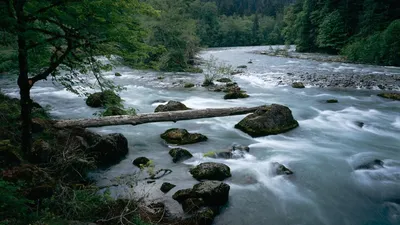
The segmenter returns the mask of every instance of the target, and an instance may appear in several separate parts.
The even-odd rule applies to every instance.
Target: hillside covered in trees
[[[346,0],[299,0],[294,4],[288,6],[285,11],[283,34],[286,44],[297,44],[297,51],[304,52],[314,52],[318,51],[332,53],[339,53],[344,55],[351,61],[366,63],[390,65],[400,66],[400,3],[396,0],[354,0],[350,1]]]

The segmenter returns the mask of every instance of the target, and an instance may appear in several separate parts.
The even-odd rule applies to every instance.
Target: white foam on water
[[[217,99],[209,98],[195,97],[191,97],[187,99],[181,102],[187,106],[187,107],[195,109],[215,108],[222,108],[235,106],[235,104],[232,104],[232,101],[224,101],[222,98],[221,100]]]
[[[392,124],[394,127],[400,129],[400,116],[398,116]]]

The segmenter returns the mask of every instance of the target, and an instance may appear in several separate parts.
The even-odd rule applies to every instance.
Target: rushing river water
[[[163,199],[173,212],[180,212],[180,206],[171,197],[176,190],[192,187],[196,182],[188,172],[189,168],[202,162],[212,161],[226,163],[231,169],[233,177],[225,181],[231,186],[229,203],[215,220],[215,225],[269,225],[379,225],[400,224],[400,103],[377,97],[375,90],[335,89],[325,89],[309,86],[304,89],[293,89],[279,81],[289,73],[293,74],[309,72],[326,73],[383,74],[387,75],[400,74],[400,68],[393,68],[322,62],[300,59],[290,59],[251,54],[260,47],[213,49],[201,53],[202,58],[208,58],[212,55],[218,59],[235,66],[244,64],[248,66],[246,72],[233,78],[251,97],[238,100],[223,100],[223,93],[210,92],[201,87],[186,89],[178,82],[202,83],[202,74],[162,73],[147,71],[138,71],[123,67],[117,68],[106,76],[127,89],[120,93],[126,106],[138,108],[139,113],[152,112],[160,101],[177,100],[194,109],[243,106],[254,106],[276,103],[288,106],[301,126],[285,134],[257,138],[253,138],[232,127],[245,116],[238,116],[140,125],[97,128],[93,130],[103,133],[121,132],[128,138],[130,150],[126,159],[105,171],[100,171],[94,174],[100,185],[107,185],[116,177],[138,173],[138,169],[132,165],[132,160],[140,156],[145,156],[153,160],[157,168],[170,168],[174,172],[151,184],[140,183],[139,195],[146,194],[152,199]],[[33,99],[41,104],[48,104],[52,106],[51,114],[58,118],[76,118],[91,117],[96,110],[86,106],[84,99],[48,82],[40,82],[32,90]],[[168,153],[169,147],[158,136],[166,130],[174,127],[184,128],[192,132],[199,132],[209,137],[207,142],[184,146],[194,154],[194,158],[174,165]],[[202,154],[209,151],[226,149],[234,143],[248,145],[251,151],[240,159],[216,159],[204,158]],[[271,162],[280,162],[295,172],[292,177],[273,176]],[[374,170],[353,170],[362,163],[375,158],[384,160],[384,168]],[[12,96],[18,97],[14,81],[1,80],[2,91]],[[158,190],[163,181],[173,183],[178,186],[165,195]],[[124,186],[110,188],[114,194],[123,194]],[[326,104],[325,99],[339,99],[339,104]],[[113,72],[120,72],[122,77],[115,77]],[[162,81],[156,78],[161,75],[166,76]],[[246,64],[249,59],[253,60],[253,64]],[[361,128],[358,122],[365,123]]]

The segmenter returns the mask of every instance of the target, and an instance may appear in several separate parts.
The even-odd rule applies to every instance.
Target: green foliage
[[[233,68],[231,66],[219,61],[214,57],[212,56],[210,59],[206,61],[203,74],[204,74],[204,80],[202,86],[208,87],[207,86],[213,85],[215,80],[224,76],[229,76],[233,72]]]
[[[324,20],[321,24],[319,28],[319,33],[317,37],[317,41],[318,47],[322,48],[326,48],[334,50],[336,52],[340,50],[345,44],[347,33],[346,35],[345,25],[343,19],[338,10],[337,10],[326,16]]]
[[[216,153],[215,151],[210,151],[208,152],[203,154],[203,157],[215,157]]]
[[[19,220],[23,221],[28,219],[28,215],[30,212],[29,206],[27,205],[33,203],[22,196],[20,191],[21,185],[16,185],[12,183],[7,182],[1,179],[0,180],[0,224],[15,224],[16,220]]]
[[[364,63],[382,64],[389,65],[400,66],[400,42],[399,38],[400,32],[400,20],[395,20],[389,25],[387,29],[382,32],[376,33],[371,35],[364,39],[357,39],[353,42],[348,45],[342,50],[342,54],[346,56],[350,60],[357,62]]]
[[[398,4],[393,1],[363,0],[355,0],[351,1],[341,0],[305,0],[298,1],[285,9],[282,34],[285,38],[286,43],[290,44],[293,43],[297,45],[297,51],[321,51],[331,53],[340,53],[346,56],[348,60],[356,62],[389,65],[400,65],[399,58],[399,20],[398,13],[400,9]]]

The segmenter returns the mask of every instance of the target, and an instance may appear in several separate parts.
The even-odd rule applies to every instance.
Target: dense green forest
[[[285,8],[283,35],[287,44],[297,44],[297,51],[304,52],[318,52],[339,53],[345,56],[351,61],[366,63],[390,65],[400,65],[400,5],[398,0],[354,0],[350,1],[346,0],[299,0],[295,3]]]

